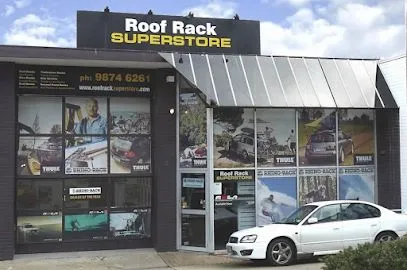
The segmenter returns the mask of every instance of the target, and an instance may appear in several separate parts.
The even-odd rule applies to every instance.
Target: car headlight
[[[251,235],[248,235],[243,237],[240,241],[240,243],[254,243],[256,241],[257,237],[257,235],[253,235],[255,234]]]

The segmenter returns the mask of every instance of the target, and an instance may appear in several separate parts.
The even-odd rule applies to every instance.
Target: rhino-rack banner
[[[230,19],[197,18],[191,17],[136,14],[83,11],[77,11],[77,48],[104,48],[134,50],[167,51],[209,53],[242,54],[260,54],[260,25],[259,21],[238,20]],[[250,35],[250,42],[246,39]]]
[[[75,67],[57,66],[41,66],[19,65],[17,68],[17,87],[19,92],[24,93],[33,93],[37,94],[45,92],[52,94],[63,94],[82,93],[86,94],[90,92],[104,93],[130,93],[149,94],[151,90],[150,87],[152,80],[152,75],[150,71],[146,70],[127,69],[113,68],[115,69],[103,68]]]

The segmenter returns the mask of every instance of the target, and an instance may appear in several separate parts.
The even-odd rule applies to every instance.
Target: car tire
[[[267,260],[269,264],[276,266],[286,266],[292,264],[295,260],[296,255],[296,251],[295,247],[292,243],[292,242],[287,239],[283,238],[277,238],[270,242],[270,243],[267,250]]]
[[[377,235],[375,239],[375,242],[378,243],[388,242],[396,240],[399,238],[396,233],[389,231],[385,231],[387,232],[382,232]]]

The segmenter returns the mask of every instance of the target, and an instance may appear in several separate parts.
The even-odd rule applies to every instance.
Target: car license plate
[[[321,152],[325,149],[320,148],[314,148],[314,152]]]
[[[228,254],[232,254],[232,247],[230,246],[228,246],[226,247],[227,251]]]

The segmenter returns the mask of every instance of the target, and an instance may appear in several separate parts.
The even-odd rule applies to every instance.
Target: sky
[[[387,58],[405,54],[405,43],[406,37],[404,0],[181,0],[167,1],[151,0],[147,1],[137,0],[71,0],[67,1],[47,0],[0,0],[0,14],[2,23],[0,25],[0,44],[57,47],[76,47],[76,10],[102,11],[107,5],[111,12],[146,13],[151,9],[155,14],[166,15],[185,15],[192,11],[195,17],[231,18],[237,13],[241,19],[256,20],[260,21],[261,33],[261,54],[266,55],[312,56],[333,57],[366,58]]]

